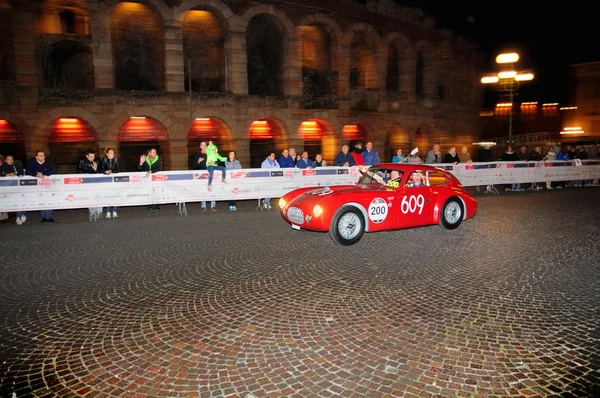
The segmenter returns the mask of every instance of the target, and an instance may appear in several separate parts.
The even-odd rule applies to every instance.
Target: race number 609
[[[419,215],[422,213],[424,205],[424,199],[423,195],[413,196],[409,196],[411,197],[406,196],[402,199],[401,206],[401,211],[405,214],[410,213],[414,213],[418,210]]]

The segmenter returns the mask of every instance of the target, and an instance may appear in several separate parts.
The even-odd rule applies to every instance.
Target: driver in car
[[[421,173],[417,172],[413,172],[410,178],[410,182],[408,183],[408,187],[411,188],[420,187],[424,187],[425,185],[423,182],[423,176]]]

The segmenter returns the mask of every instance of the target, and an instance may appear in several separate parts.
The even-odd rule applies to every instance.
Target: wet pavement
[[[38,213],[31,213],[25,226],[1,225],[0,258],[0,397],[38,396],[241,397],[286,396],[306,397],[461,396],[598,396],[600,377],[600,238],[600,187],[549,192],[502,193],[499,197],[478,194],[479,214],[452,232],[436,226],[366,235],[355,247],[334,245],[327,234],[292,230],[276,212],[254,211],[255,202],[239,203],[240,212],[229,213],[226,203],[219,203],[220,212],[202,214],[198,204],[188,206],[189,216],[180,217],[175,206],[163,206],[160,215],[150,216],[144,208],[122,208],[119,219],[87,222],[87,210],[55,212],[56,224],[40,224]]]

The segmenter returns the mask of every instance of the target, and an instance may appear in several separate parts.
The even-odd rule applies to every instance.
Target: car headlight
[[[322,214],[323,210],[320,205],[315,205],[313,209],[313,214],[315,217],[319,217]]]
[[[280,198],[279,201],[279,205],[280,209],[283,209],[285,207],[286,203],[286,201],[282,198]]]

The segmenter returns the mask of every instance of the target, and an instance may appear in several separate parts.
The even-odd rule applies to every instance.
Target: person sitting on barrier
[[[217,170],[221,171],[222,177],[222,183],[226,184],[226,171],[225,167],[216,165],[218,161],[224,162],[227,161],[227,158],[219,155],[218,151],[218,147],[212,142],[214,141],[209,141],[207,148],[207,158],[206,162],[209,175],[208,182],[208,190],[212,192],[212,183],[214,171]]]

